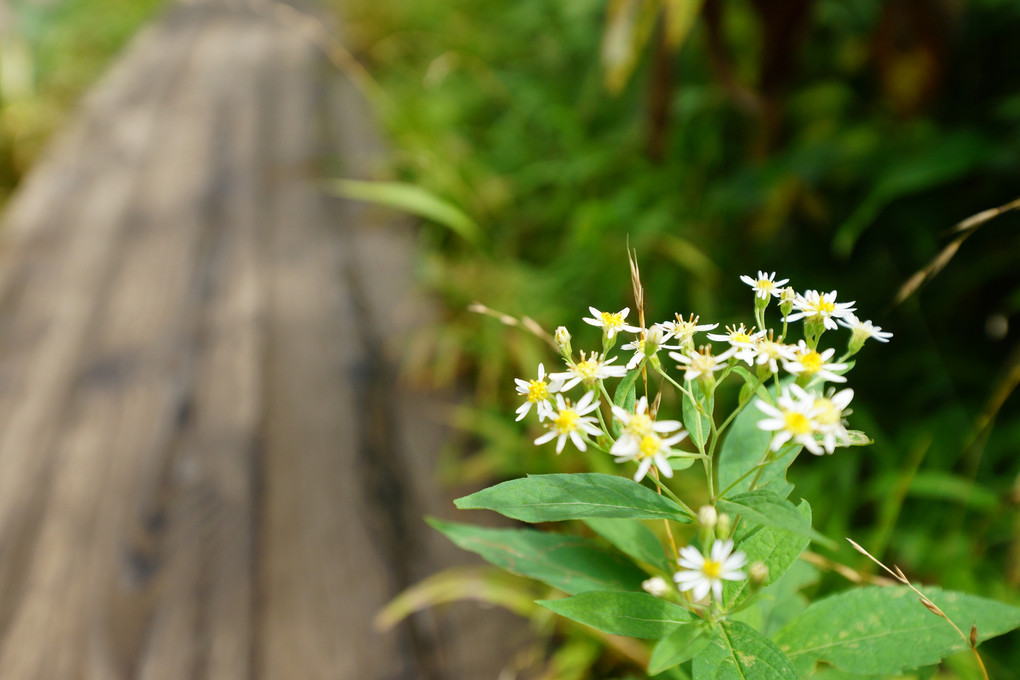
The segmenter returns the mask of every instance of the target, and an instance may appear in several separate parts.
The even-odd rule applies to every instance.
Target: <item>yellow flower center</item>
[[[835,303],[828,300],[824,298],[820,298],[817,307],[817,311],[819,315],[828,314],[832,314],[835,310]]]
[[[710,559],[706,559],[702,567],[702,573],[707,577],[713,579],[718,579],[722,570],[722,563]]]
[[[577,428],[579,417],[577,413],[572,409],[568,408],[560,411],[557,416],[553,421],[553,425],[559,433],[565,434],[571,432]]]
[[[603,325],[607,328],[620,328],[624,323],[624,319],[622,313],[614,313],[602,312],[600,315]]]
[[[818,423],[822,425],[834,425],[839,423],[841,419],[841,412],[830,399],[823,398],[815,400],[814,406],[819,410],[815,418]]]
[[[804,414],[797,412],[787,412],[785,415],[785,429],[790,432],[796,435],[800,435],[809,434],[812,430],[812,425],[810,420]]]
[[[638,436],[644,436],[652,433],[652,420],[647,415],[642,413],[633,415],[628,422],[627,429],[635,435]]]
[[[528,388],[528,401],[534,403],[545,400],[549,398],[548,386],[545,380],[530,380]]]
[[[658,453],[661,447],[661,441],[656,435],[648,434],[641,438],[639,445],[639,457],[646,458],[651,457]]]
[[[597,379],[597,374],[599,366],[599,362],[594,359],[588,359],[577,364],[575,368],[576,373],[582,378],[582,381],[588,384],[594,383]]]
[[[730,337],[733,342],[746,343],[752,342],[750,335],[744,332],[737,332]]]
[[[822,369],[822,359],[821,354],[813,350],[801,356],[800,361],[806,373],[812,374],[816,373]]]

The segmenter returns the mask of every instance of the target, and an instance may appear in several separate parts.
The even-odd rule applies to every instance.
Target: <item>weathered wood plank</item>
[[[199,0],[177,8],[135,44],[23,189],[0,231],[0,679],[45,679],[440,678],[492,677],[501,666],[503,620],[470,608],[424,614],[384,637],[371,630],[371,616],[398,591],[443,566],[466,559],[420,523],[422,513],[449,514],[449,501],[434,486],[434,462],[444,434],[434,395],[410,391],[396,379],[400,334],[411,333],[427,306],[413,291],[409,224],[371,219],[360,207],[325,196],[316,170],[330,154],[350,155],[352,168],[373,153],[369,129],[351,117],[356,100],[303,34],[260,3]]]

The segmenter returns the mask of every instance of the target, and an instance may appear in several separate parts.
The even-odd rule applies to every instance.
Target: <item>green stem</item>
[[[651,478],[658,488],[661,491],[685,510],[691,516],[692,520],[697,518],[697,514],[693,511],[675,494],[659,480],[657,475],[650,475],[647,477]]]

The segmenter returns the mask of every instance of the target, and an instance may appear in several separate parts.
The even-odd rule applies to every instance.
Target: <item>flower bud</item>
[[[784,317],[788,316],[792,311],[797,294],[793,287],[786,287],[781,291],[780,298],[780,310]]]
[[[564,326],[560,326],[555,330],[554,339],[557,346],[563,356],[569,359],[572,355],[571,340],[571,336],[568,330]]]
[[[763,586],[767,580],[769,575],[769,569],[767,565],[760,561],[754,561],[749,567],[748,572],[750,581],[753,588],[759,588]]]
[[[670,587],[666,581],[661,576],[655,576],[642,582],[642,589],[656,597],[664,597],[670,591]]]
[[[716,525],[716,536],[720,539],[724,539],[728,538],[731,526],[731,519],[729,515],[725,513],[719,513]]]
[[[644,343],[644,352],[647,357],[653,357],[658,351],[663,342],[664,336],[664,332],[662,326],[658,324],[653,324],[651,328],[647,332]]]
[[[702,527],[709,531],[715,530],[719,517],[715,507],[711,505],[705,505],[700,508],[698,514],[698,520]]]

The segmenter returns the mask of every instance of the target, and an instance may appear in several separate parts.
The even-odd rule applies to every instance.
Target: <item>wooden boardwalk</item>
[[[432,467],[443,436],[437,398],[399,386],[393,366],[401,341],[428,312],[413,290],[410,226],[325,195],[319,184],[322,165],[338,157],[348,177],[366,167],[378,150],[356,92],[300,33],[240,1],[197,0],[171,8],[124,53],[10,203],[0,231],[0,676],[3,680],[122,679],[478,679],[495,677],[506,658],[505,618],[467,606],[419,615],[391,635],[373,633],[370,618],[396,591],[462,557],[421,522],[422,513],[449,515],[449,502],[434,489]]]

